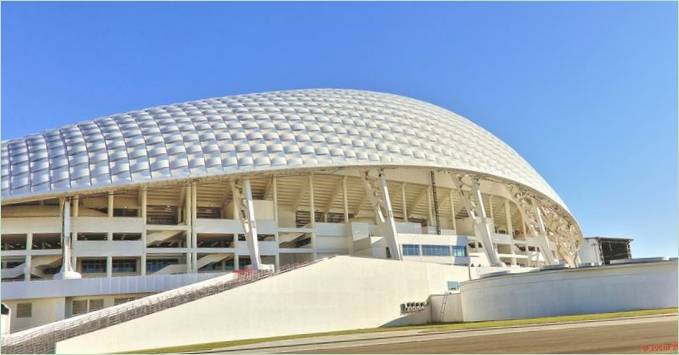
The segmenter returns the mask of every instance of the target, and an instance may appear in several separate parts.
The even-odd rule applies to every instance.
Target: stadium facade
[[[262,93],[209,99],[152,108],[105,117],[2,142],[2,261],[3,301],[11,310],[12,332],[123,303],[142,296],[203,280],[216,274],[246,269],[271,270],[336,255],[346,255],[454,265],[470,272],[476,268],[530,269],[552,265],[576,266],[582,235],[578,224],[556,192],[517,152],[487,131],[463,117],[426,102],[389,94],[351,90],[317,89]]]

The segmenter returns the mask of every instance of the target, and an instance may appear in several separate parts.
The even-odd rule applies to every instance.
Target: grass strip
[[[331,336],[371,333],[378,333],[409,330],[420,330],[424,332],[439,332],[461,330],[470,330],[488,328],[496,328],[532,325],[566,323],[612,319],[677,313],[677,308],[656,309],[603,313],[557,316],[522,319],[490,321],[445,323],[434,323],[419,325],[413,325],[373,328],[368,328],[327,332],[299,334],[294,335],[270,337],[205,343],[181,346],[159,348],[134,351],[124,353],[171,353],[192,352],[247,345],[274,341]]]

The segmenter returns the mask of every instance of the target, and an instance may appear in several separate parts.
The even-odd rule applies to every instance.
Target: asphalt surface
[[[211,350],[216,352],[299,353],[612,353],[677,352],[676,347],[672,348],[672,343],[676,344],[678,333],[676,315],[671,315],[582,322],[494,329],[439,332],[404,331],[289,340],[218,349]]]

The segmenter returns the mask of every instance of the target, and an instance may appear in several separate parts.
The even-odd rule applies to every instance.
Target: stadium
[[[431,294],[457,290],[458,283],[489,273],[575,268],[580,262],[577,253],[583,239],[580,227],[560,197],[528,162],[509,146],[469,120],[435,105],[396,95],[355,90],[315,89],[273,92],[213,98],[117,114],[2,142],[2,262],[3,302],[11,311],[11,333],[25,334],[3,342],[16,352],[54,352],[54,341],[45,347],[20,348],[28,340],[57,330],[43,327],[89,316],[111,317],[140,301],[179,290],[188,295],[207,283],[249,279],[237,285],[240,290],[337,264],[323,276],[329,282],[351,282],[344,273],[352,270],[385,277],[385,290],[399,283],[389,281],[392,274],[410,280],[410,291],[392,291],[394,307],[350,323],[328,323],[327,327],[295,326],[295,320],[286,319],[289,333],[356,328],[411,317]],[[144,322],[150,312],[159,317],[178,307],[192,307],[209,298],[227,294],[234,308],[241,301],[226,287],[219,289],[129,318]],[[234,328],[232,339],[285,334],[281,329],[243,330]],[[101,348],[101,352],[134,350],[168,345],[149,336],[148,343],[124,348]],[[220,335],[203,332],[190,340],[177,338],[172,345],[213,340]],[[56,349],[65,352],[83,350],[75,345]],[[110,329],[120,329],[126,322],[111,321]],[[290,312],[299,312],[304,305],[288,305]],[[419,277],[428,278],[429,284],[418,288]],[[84,330],[56,340],[89,333]],[[143,323],[134,325],[143,332]]]

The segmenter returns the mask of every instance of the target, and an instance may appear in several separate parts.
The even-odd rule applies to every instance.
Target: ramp
[[[322,259],[309,262],[286,265],[276,272],[265,270],[260,271],[248,270],[232,273],[153,295],[108,308],[22,331],[2,337],[1,346],[2,353],[55,353],[55,343],[71,338],[92,332],[135,319],[229,290],[266,278],[315,263],[326,259]]]

